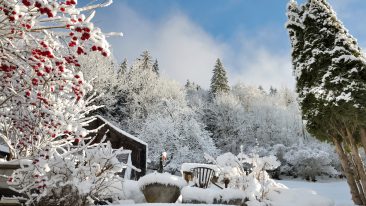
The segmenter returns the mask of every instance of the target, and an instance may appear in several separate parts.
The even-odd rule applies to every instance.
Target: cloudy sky
[[[116,31],[123,32],[124,36],[120,38],[113,37],[109,39],[115,57],[119,63],[126,57],[131,64],[144,50],[149,50],[154,58],[158,59],[162,75],[175,79],[183,84],[189,79],[199,84],[204,88],[208,88],[213,68],[216,58],[221,58],[228,72],[230,84],[241,82],[254,85],[261,85],[268,89],[270,85],[277,87],[294,87],[294,79],[292,75],[290,56],[290,45],[287,33],[285,29],[287,0],[114,0],[113,4],[109,7],[98,10],[94,21],[106,32]],[[366,25],[362,19],[366,19],[366,0],[329,0],[335,11],[353,36],[358,39],[361,47],[366,48]],[[81,0],[82,4],[88,0]]]

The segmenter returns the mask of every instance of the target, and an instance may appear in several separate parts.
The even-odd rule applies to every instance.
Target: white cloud
[[[215,39],[198,25],[193,22],[182,13],[176,12],[159,21],[153,21],[146,19],[135,12],[125,5],[120,4],[117,11],[113,12],[113,18],[118,20],[102,26],[114,30],[121,27],[125,37],[118,39],[113,39],[111,41],[116,58],[120,60],[126,56],[130,61],[135,59],[144,50],[148,49],[154,57],[158,59],[160,68],[162,75],[175,79],[184,84],[188,78],[206,88],[208,88],[216,58],[222,58],[229,74],[229,81],[233,84],[239,81],[250,84],[266,86],[268,88],[271,84],[277,87],[293,85],[293,78],[291,72],[289,53],[282,55],[272,53],[264,47],[259,45],[261,43],[255,39],[240,37],[235,42],[236,45],[229,45]]]
[[[209,85],[212,71],[216,58],[224,56],[223,55],[224,46],[214,40],[205,32],[182,15],[174,16],[160,27],[158,38],[156,39],[156,43],[152,49],[152,51],[160,60],[160,65],[163,73],[181,82],[184,82],[189,79],[205,86]]]
[[[291,61],[289,55],[280,55],[274,54],[265,49],[257,48],[249,50],[253,52],[245,51],[241,53],[242,59],[238,63],[243,69],[236,71],[231,74],[231,79],[235,82],[240,81],[252,85],[258,86],[260,85],[267,89],[271,86],[278,88],[285,87],[294,88],[294,78],[292,75],[292,70]]]

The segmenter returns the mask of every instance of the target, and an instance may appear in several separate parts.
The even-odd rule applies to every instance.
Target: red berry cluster
[[[72,89],[73,92],[76,97],[76,100],[79,101],[84,94],[84,93],[81,88],[82,84],[83,86],[83,81],[77,73],[74,77]]]
[[[38,77],[41,77],[45,75],[45,73],[51,73],[53,70],[51,66],[44,65],[46,64],[46,63],[55,58],[55,57],[51,49],[44,41],[40,42],[41,48],[33,49],[31,53],[31,55],[28,59],[30,62],[30,64]],[[33,78],[35,79],[32,79],[32,84],[36,86],[39,84],[39,80],[37,78]]]
[[[74,5],[76,5],[76,1],[74,0],[68,0],[64,3],[69,6]]]
[[[2,8],[2,6],[0,6],[0,11],[2,11],[5,15],[6,16],[7,16],[10,22],[13,22],[18,18],[22,17],[22,15],[18,15],[16,11],[12,8],[8,6],[5,3]]]
[[[91,48],[92,51],[96,51],[101,52],[101,54],[105,57],[109,56],[108,55],[108,54],[103,48],[99,46],[93,45]]]
[[[7,72],[11,72],[15,70],[16,68],[16,66],[4,64],[0,64],[0,71]]]
[[[22,0],[23,5],[26,5],[24,6],[29,7],[33,5],[31,1],[29,0]]]
[[[76,67],[80,67],[81,66],[75,56],[71,55],[72,56],[68,56],[64,57],[65,61],[69,64],[72,64],[76,66]]]
[[[41,2],[37,1],[36,1],[34,5],[37,9],[38,8],[40,13],[43,14],[48,14],[46,15],[50,18],[55,16],[54,15],[51,10],[51,9],[45,6],[43,6]]]
[[[71,39],[71,40],[69,44],[70,47],[73,47],[77,45],[79,40],[81,41],[85,41],[90,39],[91,35],[90,32],[91,32],[90,28],[86,27],[76,27],[74,30],[74,31],[79,34],[75,34],[74,32],[70,32],[69,35]],[[78,55],[85,54],[86,54],[83,47],[79,46],[76,51]],[[78,20],[79,22],[83,21],[80,17]],[[73,22],[76,21],[75,19]]]

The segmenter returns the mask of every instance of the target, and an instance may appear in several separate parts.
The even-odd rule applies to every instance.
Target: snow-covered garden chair
[[[193,172],[195,184],[195,186],[197,186],[201,188],[207,188],[214,175],[215,171],[213,169],[206,167],[195,167],[197,168],[193,168]]]
[[[211,164],[190,163],[183,163],[181,167],[181,171],[182,175],[187,182],[187,183],[191,181],[193,182],[195,186],[202,188],[207,188],[210,182],[212,182],[213,178],[219,174],[220,170],[217,165]]]

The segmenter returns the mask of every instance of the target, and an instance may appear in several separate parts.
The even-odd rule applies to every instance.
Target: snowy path
[[[315,191],[320,195],[334,200],[336,206],[354,206],[351,199],[351,195],[347,184],[346,181],[324,182],[315,182],[317,183],[294,180],[282,180],[278,181],[279,180],[276,181],[285,185],[290,188],[302,188],[309,189]]]

